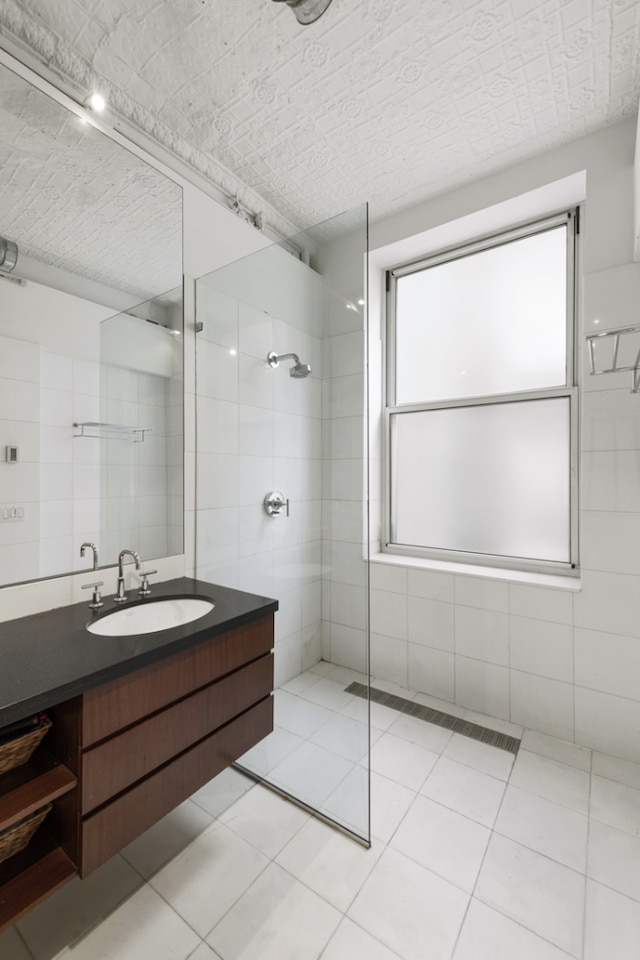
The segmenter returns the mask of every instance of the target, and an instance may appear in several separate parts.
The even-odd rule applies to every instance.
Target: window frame
[[[579,576],[578,514],[579,404],[577,352],[578,285],[580,250],[579,240],[581,204],[563,211],[492,233],[385,269],[385,315],[383,324],[382,445],[382,506],[381,551],[390,555],[423,558],[428,560],[521,571]],[[391,462],[391,417],[405,413],[546,399],[567,397],[569,404],[569,558],[567,562],[484,554],[396,543],[391,540],[391,515],[393,466]],[[395,378],[396,374],[396,284],[398,279],[416,272],[553,229],[559,226],[567,226],[566,263],[567,274],[566,295],[566,375],[564,385],[496,394],[454,398],[445,400],[396,404]]]

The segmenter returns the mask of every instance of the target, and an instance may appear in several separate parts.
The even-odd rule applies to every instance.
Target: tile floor
[[[7,960],[276,960],[564,960],[637,960],[640,955],[640,767],[525,730],[518,757],[380,707],[372,710],[372,849],[367,849],[237,771],[227,770],[84,882],[73,881],[0,937],[0,959]],[[358,775],[361,731],[343,720],[362,721],[362,701],[342,700],[337,689],[344,677],[323,664],[291,683],[279,699],[278,712],[288,726],[251,761],[270,765],[283,781],[295,782],[293,755],[299,750],[305,772],[324,795],[323,806],[354,818],[360,791],[344,785]],[[313,746],[336,755],[344,781],[317,776]]]

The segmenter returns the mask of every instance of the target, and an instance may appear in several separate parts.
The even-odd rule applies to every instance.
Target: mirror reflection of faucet
[[[126,555],[133,557],[135,564],[135,570],[140,571],[140,557],[136,551],[128,549],[124,549],[119,553],[118,562],[118,568],[117,591],[114,600],[118,604],[126,601],[124,577],[123,562]]]
[[[279,491],[272,491],[265,496],[263,503],[265,511],[271,517],[279,516],[283,508],[286,508],[286,516],[289,517],[289,500],[285,498],[283,493]]]
[[[90,542],[86,542],[81,545],[80,552],[80,556],[84,557],[86,547],[92,550],[93,556],[93,569],[96,570],[98,569],[98,552],[97,548],[95,544]]]

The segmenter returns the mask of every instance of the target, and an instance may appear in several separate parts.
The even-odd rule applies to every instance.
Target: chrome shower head
[[[289,371],[290,377],[295,378],[305,378],[311,374],[311,368],[309,364],[297,362]]]
[[[312,371],[310,365],[301,362],[297,354],[290,353],[279,355],[272,351],[267,355],[267,361],[272,368],[276,368],[281,360],[290,359],[294,360],[294,364],[289,371],[289,375],[293,378],[301,379],[310,375]]]
[[[307,25],[317,21],[328,8],[332,0],[273,0],[273,2],[284,2],[291,8],[299,23],[303,25]]]

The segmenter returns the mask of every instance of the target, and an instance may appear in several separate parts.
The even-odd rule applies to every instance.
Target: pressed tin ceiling
[[[0,68],[0,234],[19,242],[19,272],[23,256],[118,290],[141,302],[181,283],[181,191],[177,185],[102,134],[11,71]]]
[[[30,53],[84,96],[98,86],[115,111],[253,210],[262,210],[267,220],[280,229],[303,228],[367,200],[374,219],[636,113],[640,88],[640,0],[334,0],[318,22],[300,27],[285,5],[267,0],[0,0],[0,34]]]

